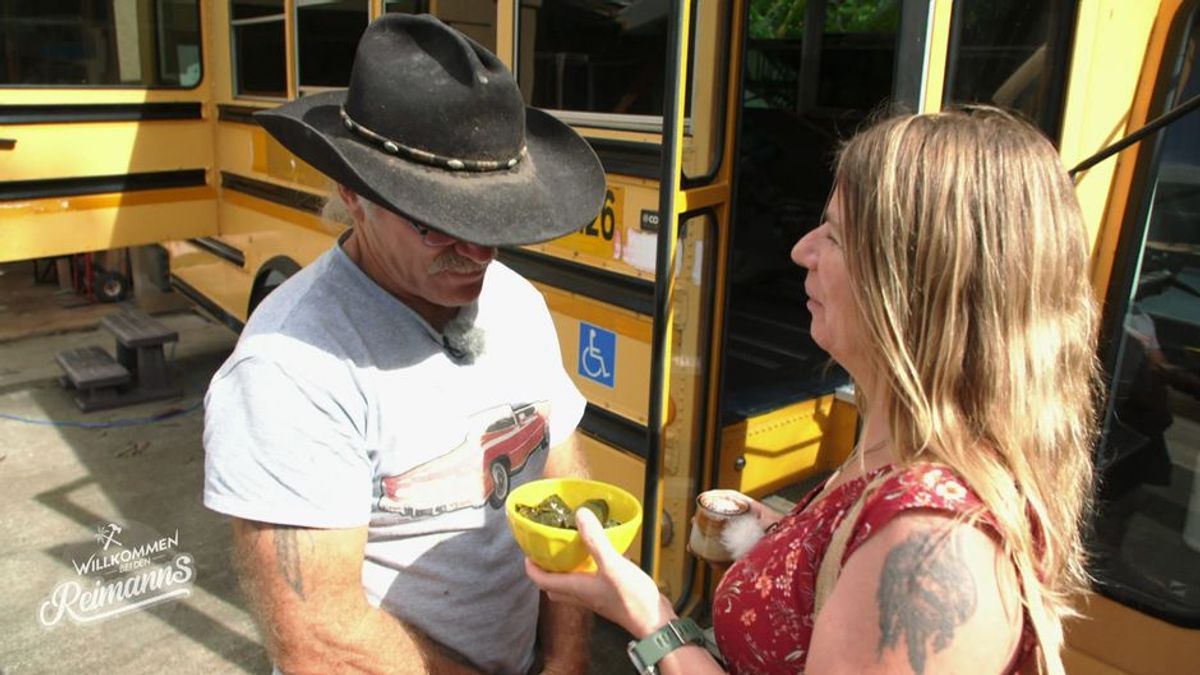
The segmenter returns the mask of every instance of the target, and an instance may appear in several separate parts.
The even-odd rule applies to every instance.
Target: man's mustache
[[[468,273],[474,273],[484,270],[488,264],[481,264],[467,257],[461,255],[451,250],[436,258],[431,264],[428,270],[429,274],[437,274],[443,272]]]

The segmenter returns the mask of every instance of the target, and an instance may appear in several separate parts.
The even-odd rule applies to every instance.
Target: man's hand
[[[240,580],[263,631],[272,660],[280,671],[290,674],[341,672],[364,673],[443,673],[461,675],[477,672],[464,658],[366,602],[360,581],[367,527],[338,530],[309,529],[233,519],[233,539],[236,564]]]

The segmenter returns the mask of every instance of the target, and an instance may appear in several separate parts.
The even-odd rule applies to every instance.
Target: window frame
[[[1137,147],[1134,174],[1130,182],[1129,195],[1104,297],[1098,352],[1104,383],[1104,412],[1099,436],[1093,451],[1094,461],[1102,459],[1107,448],[1111,425],[1114,419],[1116,377],[1124,356],[1123,327],[1136,290],[1136,279],[1140,277],[1145,241],[1148,235],[1157,181],[1161,169],[1165,135],[1161,130],[1151,139],[1143,140]],[[1188,43],[1194,37],[1200,42],[1200,0],[1194,0],[1181,6],[1172,21],[1148,110],[1151,118],[1164,113],[1176,104],[1186,83],[1182,79]],[[1096,592],[1119,604],[1185,629],[1200,629],[1200,610],[1184,615],[1153,602],[1151,597],[1121,584],[1108,583],[1098,574],[1094,574]]]
[[[331,91],[338,91],[347,89],[349,82],[350,73],[347,73],[347,84],[343,86],[313,85],[303,85],[301,78],[301,51],[300,14],[301,6],[299,2],[292,2],[291,28],[292,36],[291,47],[293,59],[292,75],[294,79],[296,96],[298,98],[308,95]],[[375,19],[383,15],[382,8],[384,3],[380,2],[381,12],[378,16],[374,14],[376,4],[370,0],[356,0],[363,5],[366,18],[364,29]],[[419,0],[427,9],[429,0]]]
[[[663,134],[663,116],[580,111],[538,107],[543,111],[573,127],[658,134]],[[522,1],[515,0],[513,7],[511,40],[513,45],[511,70],[516,78],[519,72]],[[727,9],[728,15],[725,27],[722,53],[726,54],[721,89],[727,91],[731,69],[728,55],[731,43],[733,7],[737,4],[730,0]],[[689,78],[695,77],[696,50],[689,45],[690,61],[688,71]],[[688,36],[694,41],[697,16],[694,10],[690,15],[691,25]],[[692,121],[689,115],[684,121],[684,136],[692,135]],[[669,54],[664,60],[664,69],[668,66]],[[710,181],[715,169],[708,174]],[[694,104],[694,100],[689,100],[689,106]],[[697,96],[693,88],[692,97]],[[723,137],[718,141],[723,142]]]
[[[1059,3],[1065,19],[1060,27],[1060,40],[1048,58],[1056,68],[1052,69],[1052,79],[1047,85],[1047,89],[1059,93],[1042,117],[1046,119],[1030,119],[1058,148],[1061,141],[1069,81],[1080,7],[1080,0],[1050,0]],[[954,84],[960,62],[963,15],[962,4],[956,2],[951,11],[950,28],[947,44],[945,69],[943,74],[942,105],[943,109],[964,103],[952,97]]]
[[[378,17],[390,13],[406,13],[408,12],[390,11],[386,8],[389,2],[398,2],[402,0],[380,0],[379,5],[380,9]],[[430,0],[414,0],[418,5],[418,9],[416,13],[429,13]]]
[[[157,90],[162,91],[195,91],[204,85],[207,73],[205,67],[205,42],[206,38],[205,23],[204,0],[194,0],[196,29],[198,37],[197,43],[199,60],[200,75],[196,82],[190,86],[178,85],[160,85],[100,84],[42,84],[32,83],[10,84],[0,83],[0,90],[85,90],[108,91],[116,90],[137,91]],[[162,21],[156,21],[154,28],[156,35],[161,35],[163,27]],[[155,54],[155,62],[160,63],[161,54]]]
[[[238,100],[251,100],[281,102],[285,102],[291,99],[286,65],[288,33],[287,0],[282,0],[282,5],[279,13],[240,19],[235,19],[233,15],[233,3],[237,0],[227,0],[227,9],[229,21],[229,28],[228,32],[230,53],[230,85],[232,98]],[[284,56],[285,60],[284,75],[284,96],[275,96],[258,93],[242,93],[239,72],[237,26],[272,23],[277,21],[283,25],[284,39]]]

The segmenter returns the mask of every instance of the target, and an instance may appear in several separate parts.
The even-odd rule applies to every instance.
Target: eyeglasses
[[[438,230],[434,229],[410,219],[409,220],[410,224],[418,234],[426,246],[437,248],[443,248],[457,243],[459,240]]]

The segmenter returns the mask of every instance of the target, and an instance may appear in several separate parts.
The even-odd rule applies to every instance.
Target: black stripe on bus
[[[660,178],[662,148],[660,144],[601,138],[588,138],[586,139],[598,156],[606,173],[625,175],[656,180]]]
[[[647,454],[649,432],[647,427],[632,421],[624,417],[589,403],[578,427],[581,431],[609,445],[628,452],[644,459]]]
[[[253,117],[253,113],[263,109],[249,106],[242,106],[227,104],[220,104],[217,106],[218,114],[218,120],[251,125],[258,125],[258,123]]]
[[[324,204],[325,198],[314,194],[223,171],[221,171],[221,184],[223,188],[235,191],[291,208],[317,215],[321,214]]]
[[[209,237],[202,237],[187,240],[192,244],[239,267],[245,267],[245,259],[244,254],[241,250],[215,238]]]
[[[170,277],[170,285],[215,319],[235,332],[241,334],[245,323],[216,304],[189,284],[173,274]]]
[[[0,181],[0,201],[49,198],[138,191],[160,189],[202,186],[206,184],[206,171],[202,169],[136,173],[116,175],[10,181]]]
[[[523,249],[505,248],[500,251],[500,260],[526,278],[619,307],[645,315],[653,315],[654,288],[651,282]]]
[[[165,120],[179,120],[202,119],[202,105],[198,102],[166,102],[162,103],[99,104],[46,104],[0,105],[0,124],[26,124]]]

